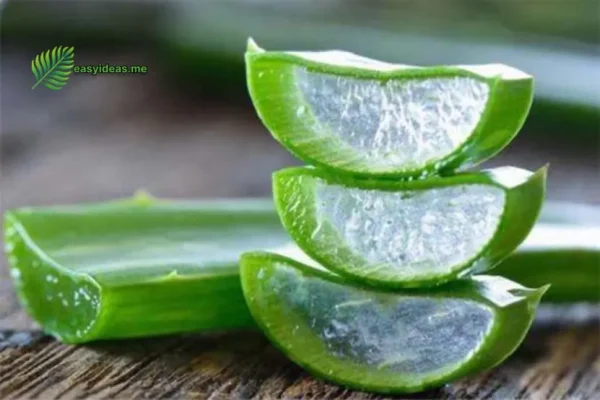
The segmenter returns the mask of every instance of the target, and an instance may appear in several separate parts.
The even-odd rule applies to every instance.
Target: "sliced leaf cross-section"
[[[355,286],[326,271],[318,271],[284,256],[266,253],[250,253],[243,256],[241,262],[242,287],[252,315],[268,337],[291,359],[314,374],[334,382],[358,389],[379,392],[406,393],[424,390],[495,366],[511,354],[521,342],[531,323],[537,305],[546,288],[528,289],[501,277],[480,276],[456,281],[438,288],[422,290],[389,291]]]
[[[488,65],[421,67],[385,63],[341,51],[307,52],[266,52],[250,41],[246,57],[247,79],[250,95],[260,118],[275,138],[292,153],[309,164],[333,169],[340,173],[370,176],[423,176],[439,170],[451,170],[463,165],[474,165],[495,155],[513,139],[524,122],[533,98],[533,78],[526,73],[504,65]]]
[[[474,173],[468,173],[410,181],[365,180],[333,175],[319,169],[307,168],[289,168],[275,173],[273,177],[274,197],[283,225],[302,250],[326,267],[340,274],[375,285],[395,287],[433,286],[473,272],[482,272],[490,269],[516,249],[533,227],[544,199],[546,167],[535,173],[512,167],[505,167]]]

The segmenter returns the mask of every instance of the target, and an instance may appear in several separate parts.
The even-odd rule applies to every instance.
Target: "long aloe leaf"
[[[519,249],[492,271],[492,275],[500,275],[516,281],[524,285],[534,287],[549,283],[551,287],[543,298],[546,303],[600,302],[600,225],[592,226],[581,226],[565,224],[555,224],[541,223],[536,225],[524,243]]]
[[[202,202],[161,201],[138,197],[134,199],[89,205],[25,208],[10,211],[5,214],[5,246],[15,287],[24,307],[48,332],[69,343],[79,343],[93,340],[154,335],[183,331],[236,328],[254,326],[239,286],[238,260],[242,252],[256,248],[272,249],[289,246],[290,239],[281,227],[271,200]],[[555,302],[600,301],[600,248],[580,240],[574,243],[573,238],[593,240],[591,228],[552,225],[549,232],[545,227],[547,221],[555,221],[558,215],[567,216],[573,205],[549,203],[550,207],[541,216],[542,225],[536,228],[519,250],[492,271],[533,288],[550,282],[552,286],[542,301]],[[541,243],[534,235],[559,238],[555,242]],[[567,218],[566,223],[581,221],[577,218]],[[174,305],[185,312],[173,313]]]
[[[11,273],[20,301],[32,317],[48,332],[65,342],[78,343],[94,340],[146,336],[197,330],[224,329],[253,326],[240,289],[238,270],[239,254],[250,249],[278,247],[287,241],[270,201],[233,201],[199,202],[161,201],[138,196],[134,199],[101,204],[13,210],[5,214],[5,245]]]

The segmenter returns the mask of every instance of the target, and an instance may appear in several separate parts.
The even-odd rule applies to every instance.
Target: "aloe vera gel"
[[[357,388],[385,392],[414,392],[438,385],[475,371],[489,368],[499,363],[517,347],[532,322],[535,308],[546,288],[528,289],[501,277],[478,276],[431,289],[407,291],[389,291],[350,284],[334,274],[308,267],[287,257],[265,253],[250,253],[242,257],[242,283],[250,309],[257,322],[277,346],[293,360],[317,375]]]
[[[442,169],[452,169],[462,165],[474,165],[496,154],[512,140],[524,122],[533,98],[533,77],[512,67],[497,64],[487,65],[424,67],[391,64],[340,51],[308,52],[266,52],[250,40],[246,55],[248,88],[259,117],[277,140],[293,154],[310,164],[344,173],[368,177],[379,176],[397,177],[426,175]]]
[[[347,386],[379,392],[409,393],[437,386],[497,365],[517,348],[532,322],[536,307],[547,286],[531,290],[507,279],[475,274],[490,270],[512,253],[529,234],[540,212],[545,192],[546,168],[532,172],[510,166],[477,172],[454,172],[458,168],[476,164],[496,154],[514,138],[528,113],[533,91],[532,77],[509,66],[491,65],[423,68],[390,64],[343,52],[268,52],[249,42],[246,60],[249,91],[258,115],[277,141],[311,166],[285,169],[273,175],[274,198],[281,222],[301,250],[245,253],[241,260],[242,288],[251,313],[267,336],[290,358],[314,374]]]
[[[476,275],[490,270],[507,258],[528,235],[536,221],[545,193],[546,167],[534,172],[512,167],[466,172],[457,169],[478,164],[496,154],[514,138],[524,121],[532,99],[533,79],[526,73],[504,65],[490,65],[423,68],[385,63],[344,52],[268,52],[249,41],[246,57],[248,88],[258,115],[277,141],[310,166],[281,170],[272,175],[276,214],[271,202],[222,201],[203,203],[163,201],[143,196],[102,204],[12,210],[6,213],[4,222],[6,251],[15,288],[23,307],[48,332],[66,343],[206,330],[259,327],[289,358],[316,375],[349,387],[389,393],[410,393],[434,387],[498,365],[520,345],[533,319],[537,305],[548,286],[537,277],[529,289],[504,277]],[[503,265],[499,275],[524,276],[526,257]],[[581,277],[566,281],[554,295],[559,302],[570,297]],[[581,297],[592,297],[593,285]]]
[[[339,273],[381,286],[412,287],[433,286],[477,270],[481,272],[489,269],[515,250],[533,227],[543,201],[546,168],[535,173],[512,167],[504,167],[473,173],[465,173],[443,178],[434,177],[424,180],[402,181],[380,181],[340,178],[317,169],[303,168],[290,168],[274,173],[274,196],[283,224],[292,237],[311,257]]]

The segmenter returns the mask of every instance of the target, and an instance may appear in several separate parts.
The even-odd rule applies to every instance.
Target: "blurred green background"
[[[140,187],[158,196],[178,197],[269,196],[271,171],[297,162],[272,140],[251,109],[244,82],[243,52],[248,35],[268,49],[342,49],[393,62],[428,65],[452,63],[506,63],[536,76],[536,97],[530,117],[518,138],[499,156],[484,166],[511,164],[534,169],[550,161],[549,199],[600,204],[599,172],[600,108],[599,4],[597,0],[549,0],[285,1],[265,0],[164,2],[156,1],[8,1],[3,4],[1,23],[1,191],[2,207],[98,200],[128,195]],[[29,64],[36,54],[59,45],[74,45],[76,64],[146,64],[150,71],[144,75],[73,75],[63,90],[30,89],[34,81]]]

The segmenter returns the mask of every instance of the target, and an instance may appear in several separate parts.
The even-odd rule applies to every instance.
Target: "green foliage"
[[[58,46],[50,50],[38,54],[32,62],[32,70],[37,82],[33,85],[32,90],[36,88],[40,83],[52,90],[60,90],[68,81],[74,65],[74,47],[68,47]]]

